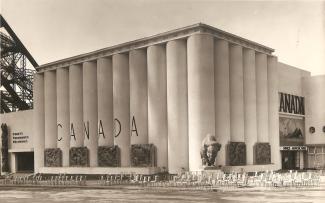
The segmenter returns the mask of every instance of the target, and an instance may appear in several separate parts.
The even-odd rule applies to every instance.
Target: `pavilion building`
[[[281,63],[273,53],[273,49],[257,43],[207,25],[199,23],[194,25],[72,57],[39,66],[34,77],[34,109],[30,110],[1,115],[1,122],[6,123],[9,129],[9,157],[12,172],[20,171],[29,164],[35,173],[90,173],[94,174],[124,172],[155,173],[163,170],[174,173],[184,170],[194,171],[203,170],[200,152],[203,140],[207,134],[213,134],[221,147],[216,159],[215,166],[226,171],[235,170],[255,171],[260,170],[296,169],[325,167],[325,109],[323,105],[325,98],[325,76],[311,76],[309,72]]]

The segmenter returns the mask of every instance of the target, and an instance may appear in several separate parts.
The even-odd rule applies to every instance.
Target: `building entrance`
[[[295,170],[296,168],[296,153],[298,152],[294,151],[282,151],[282,169],[287,170]]]
[[[304,152],[302,151],[291,151],[287,150],[289,151],[284,150],[286,151],[281,151],[282,161],[282,169],[287,170],[294,170],[303,169],[304,167],[304,162],[303,158],[304,156]]]
[[[16,166],[17,172],[33,172],[34,170],[34,152],[20,152],[16,153],[16,160],[17,168]]]

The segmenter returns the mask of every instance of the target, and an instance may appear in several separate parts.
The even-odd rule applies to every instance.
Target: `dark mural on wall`
[[[44,152],[44,163],[45,167],[61,167],[62,165],[62,152],[60,148],[46,148]]]
[[[82,166],[80,167],[85,167],[89,166],[89,152],[87,147],[72,147],[71,149],[70,147],[70,152],[69,156],[70,160],[70,166],[75,167]]]
[[[256,143],[254,147],[254,150],[255,164],[270,164],[271,162],[271,148],[269,143]]]
[[[8,148],[8,138],[9,134],[7,125],[4,122],[2,125],[1,123],[1,128],[2,132],[1,137],[2,141],[1,156],[2,157],[1,162],[1,168],[2,172],[9,172],[9,165]]]
[[[119,167],[120,165],[120,151],[119,147],[115,145],[116,146],[98,146],[98,166],[101,167]]]
[[[301,145],[303,145],[304,141],[304,130],[305,132],[304,125],[304,120],[302,119],[296,118],[280,117],[279,120],[279,125],[280,145],[282,146]]]
[[[131,149],[130,153],[131,159],[131,166],[136,167],[152,167],[156,166],[156,149],[154,145],[152,144],[133,144],[135,145],[131,145]]]
[[[227,156],[228,162],[230,166],[235,166],[246,165],[246,146],[244,142],[230,142],[227,146]]]

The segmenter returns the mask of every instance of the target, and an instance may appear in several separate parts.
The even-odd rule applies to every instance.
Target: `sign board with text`
[[[29,137],[28,135],[24,135],[24,133],[22,132],[13,132],[12,135],[13,135],[12,137],[12,141],[14,144],[23,143],[28,143]]]
[[[301,115],[305,115],[304,101],[304,97],[288,94],[280,92],[279,95],[279,112],[292,114]]]
[[[280,150],[284,151],[282,150],[291,151],[307,151],[307,146],[280,146]]]

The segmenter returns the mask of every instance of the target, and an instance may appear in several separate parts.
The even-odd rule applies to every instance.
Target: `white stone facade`
[[[62,167],[69,167],[69,147],[87,146],[89,153],[89,167],[97,167],[97,147],[118,145],[121,151],[121,167],[130,167],[130,145],[135,144],[154,144],[157,150],[157,167],[165,168],[172,174],[184,169],[193,171],[202,170],[202,164],[200,154],[201,142],[208,133],[214,134],[222,147],[218,154],[215,166],[228,166],[227,145],[231,142],[242,142],[246,144],[246,164],[252,167],[255,163],[254,149],[255,143],[269,143],[271,147],[271,164],[273,169],[281,169],[281,160],[279,134],[279,113],[278,92],[284,92],[306,97],[306,127],[312,124],[320,128],[325,125],[323,111],[317,111],[315,106],[324,110],[313,98],[324,101],[324,77],[313,79],[307,73],[299,74],[293,71],[293,81],[287,88],[283,80],[292,80],[287,74],[291,69],[282,68],[283,64],[279,63],[276,56],[272,55],[273,49],[203,24],[202,23],[135,41],[54,62],[40,66],[34,80],[34,110],[33,129],[35,172],[44,166],[44,149],[49,148],[61,148],[63,157]],[[290,92],[290,86],[300,85],[297,92]],[[307,88],[303,94],[302,77],[308,77],[304,83]],[[312,143],[313,138],[307,136],[306,142]],[[320,89],[316,90],[310,88],[321,84]],[[324,144],[325,139],[316,137]],[[318,137],[325,137],[321,132]],[[100,133],[104,130],[105,136]]]

